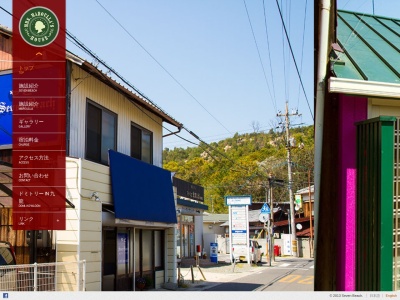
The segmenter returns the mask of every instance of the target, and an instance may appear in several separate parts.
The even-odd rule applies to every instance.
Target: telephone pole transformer
[[[289,116],[297,116],[299,115],[297,111],[295,113],[289,114],[288,107],[288,103],[286,102],[285,114],[277,114],[278,117],[285,117],[285,122],[286,142],[287,156],[288,176],[288,180],[289,200],[290,206],[289,210],[290,220],[289,229],[290,227],[291,245],[291,251],[293,256],[298,257],[298,250],[296,236],[295,218],[294,199],[293,191],[292,184],[293,186],[292,177],[292,173],[291,150],[292,145],[290,138],[290,131],[289,129],[290,125],[290,121]]]

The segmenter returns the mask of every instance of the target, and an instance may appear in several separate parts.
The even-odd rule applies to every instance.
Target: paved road
[[[285,259],[271,267],[261,268],[259,272],[256,272],[244,277],[206,289],[206,291],[313,291],[314,287],[314,261],[305,259],[301,260],[295,259]]]

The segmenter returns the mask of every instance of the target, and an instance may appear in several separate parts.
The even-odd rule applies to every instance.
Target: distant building
[[[176,194],[177,203],[176,207],[178,214],[178,222],[176,234],[176,239],[177,255],[181,258],[190,257],[194,257],[198,245],[202,250],[203,246],[203,213],[208,209],[208,205],[204,205],[204,187],[173,177],[173,184]]]

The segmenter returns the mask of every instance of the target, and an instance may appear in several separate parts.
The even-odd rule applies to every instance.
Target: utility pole
[[[314,245],[313,230],[312,215],[312,211],[313,207],[311,201],[311,168],[308,172],[309,190],[309,211],[310,217],[309,215],[310,223],[310,257],[314,257]]]
[[[270,221],[270,228],[268,233],[269,235],[269,239],[270,243],[269,252],[270,261],[269,262],[271,267],[271,260],[273,256],[275,262],[274,250],[273,252],[274,242],[273,232],[274,224],[274,219],[273,200],[273,196],[271,180],[272,180],[272,174],[269,174],[269,192],[270,208],[271,212],[270,217],[269,223]]]
[[[295,216],[294,203],[294,199],[292,185],[292,181],[291,148],[292,146],[290,140],[290,132],[289,128],[290,124],[289,116],[296,116],[300,114],[296,113],[289,114],[288,109],[288,103],[286,102],[285,114],[277,114],[277,116],[284,116],[285,118],[286,143],[287,155],[288,177],[289,187],[288,186],[289,191],[290,213],[290,222],[291,248],[293,256],[298,257],[298,253],[296,237]]]

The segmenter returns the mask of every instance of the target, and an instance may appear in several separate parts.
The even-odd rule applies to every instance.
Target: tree
[[[281,202],[289,202],[288,191],[286,149],[286,144],[282,134],[275,132],[264,133],[256,132],[240,135],[236,132],[234,136],[209,145],[202,143],[200,147],[164,149],[163,164],[164,168],[174,172],[178,178],[203,186],[205,190],[205,203],[209,208],[209,212],[213,209],[215,213],[225,213],[229,210],[225,204],[225,195],[252,195],[253,202],[264,202],[268,187],[268,180],[270,173],[277,179],[283,180],[283,185],[274,186],[274,201]],[[293,187],[294,191],[308,186],[308,171],[313,167],[314,151],[314,130],[312,126],[291,129],[292,136],[301,147],[292,148],[292,167]],[[255,130],[258,125],[253,122]]]

